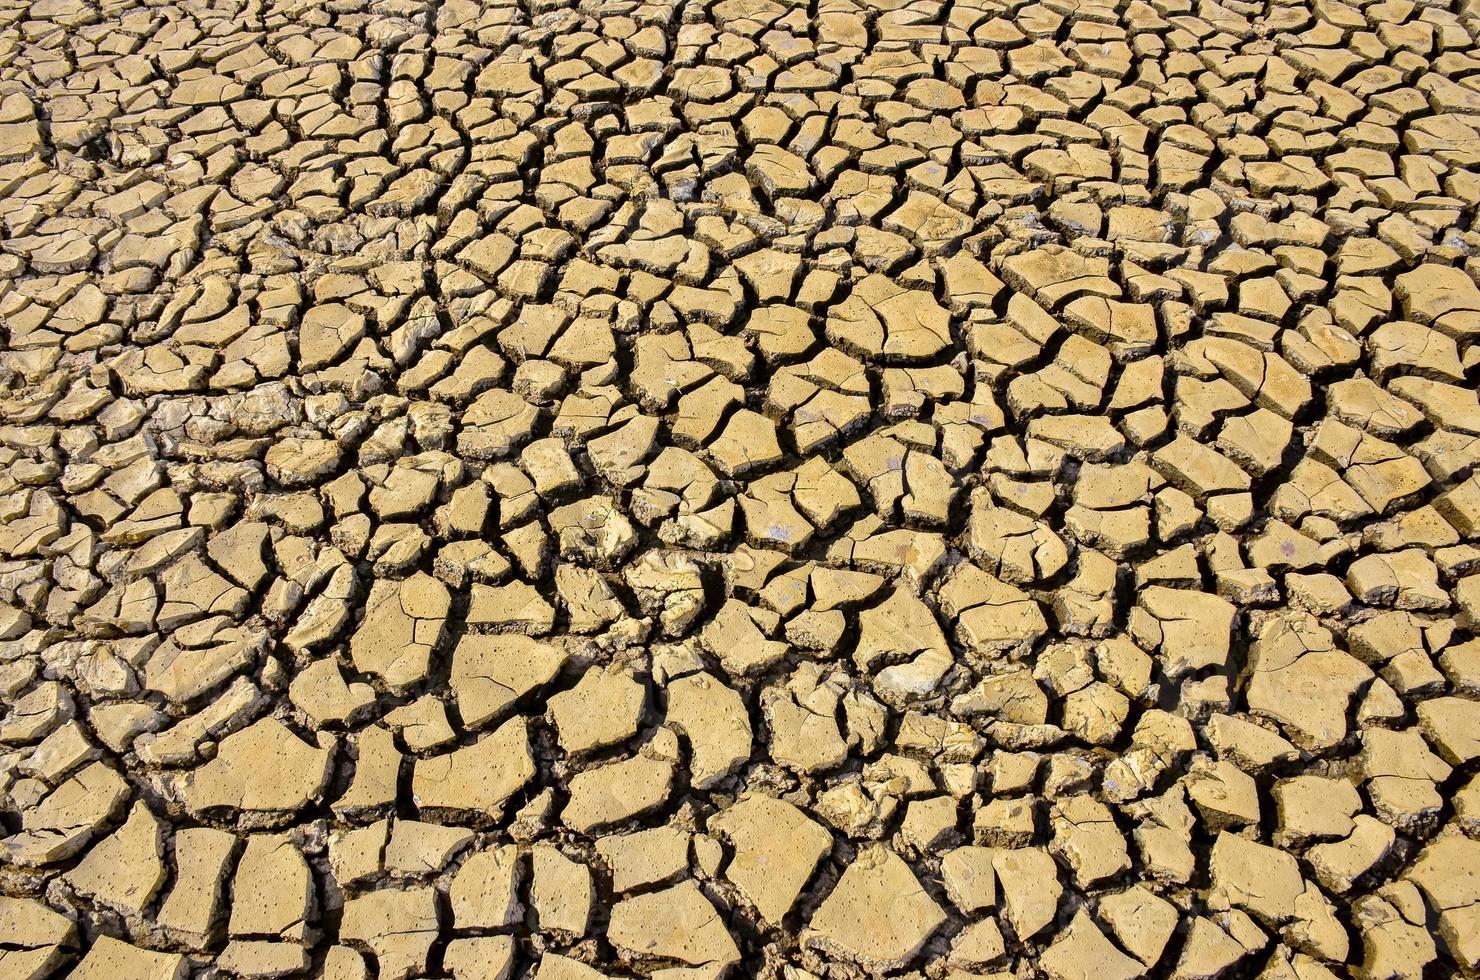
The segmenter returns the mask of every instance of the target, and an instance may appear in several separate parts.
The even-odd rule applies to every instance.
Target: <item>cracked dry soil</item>
[[[1474,0],[876,0],[629,2],[342,0],[0,0],[0,980],[246,978],[938,980],[1435,980],[1480,972],[1480,228],[1480,5]]]

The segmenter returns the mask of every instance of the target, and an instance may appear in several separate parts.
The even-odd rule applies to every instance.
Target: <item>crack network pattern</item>
[[[1480,9],[1474,0],[726,0],[673,3],[444,0],[0,0],[0,978],[738,979],[1430,979],[1480,971],[1480,399]]]

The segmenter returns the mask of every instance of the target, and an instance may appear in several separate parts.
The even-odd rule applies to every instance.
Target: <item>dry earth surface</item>
[[[879,0],[632,2],[4,0],[0,5],[0,978],[443,977],[471,980],[930,978],[1432,980],[1480,971],[1480,229],[1480,8],[1475,1]]]

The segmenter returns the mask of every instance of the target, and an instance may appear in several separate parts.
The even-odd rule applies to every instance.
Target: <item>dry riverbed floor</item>
[[[0,0],[0,980],[246,978],[1136,980],[1438,980],[1480,970],[1480,56],[1477,0],[865,0],[571,3],[385,0]]]

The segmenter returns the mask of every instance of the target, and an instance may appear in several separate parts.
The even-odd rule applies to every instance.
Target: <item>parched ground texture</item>
[[[0,35],[0,979],[169,980],[222,977],[857,980],[861,978],[1432,980],[1480,971],[1480,230],[1480,8],[1475,1],[881,0],[631,2],[3,0]]]

